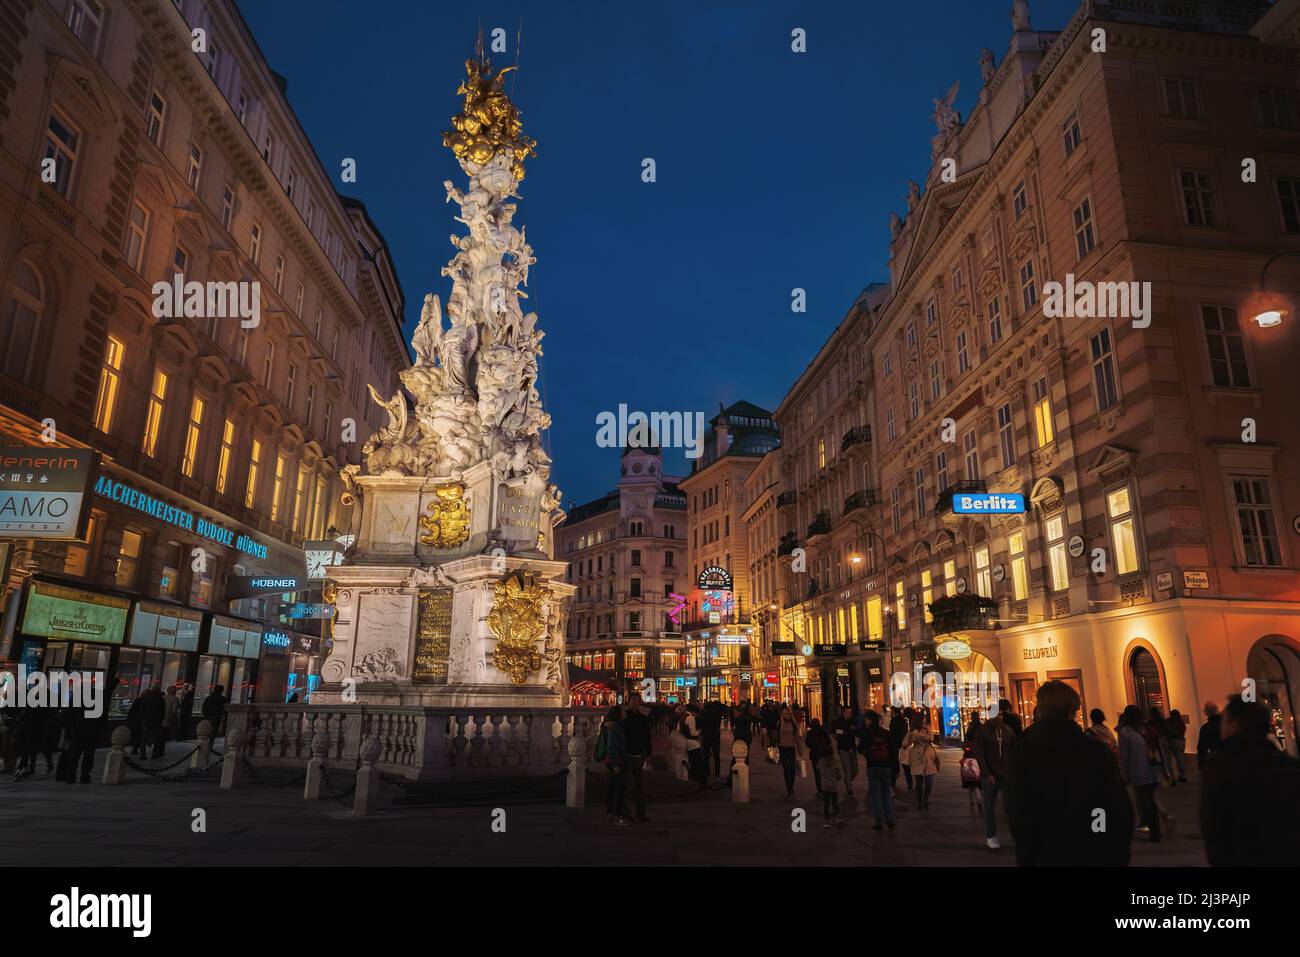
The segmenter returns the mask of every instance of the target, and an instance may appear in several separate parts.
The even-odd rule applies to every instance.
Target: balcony
[[[791,490],[780,493],[777,497],[776,502],[778,508],[796,506],[798,494],[797,491]]]
[[[820,535],[825,535],[831,532],[832,525],[829,513],[822,510],[814,519],[807,528],[807,536],[810,540]]]
[[[968,593],[941,597],[930,603],[928,607],[932,617],[930,632],[935,637],[960,633],[979,632],[991,630],[995,627],[995,619],[998,613],[997,600],[983,596]]]
[[[985,481],[981,479],[962,479],[951,483],[938,493],[936,500],[935,513],[951,512],[953,496],[960,493],[987,492],[987,487]]]
[[[850,429],[843,435],[841,445],[841,452],[848,451],[851,447],[859,446],[861,451],[865,451],[865,446],[872,441],[870,425],[864,425]]]
[[[797,538],[793,532],[789,532],[781,538],[778,548],[778,557],[783,557],[792,554],[794,550],[798,547],[798,542]]]
[[[843,512],[846,517],[856,510],[867,508],[876,504],[876,499],[874,491],[862,490],[858,490],[847,497],[844,502],[843,508]]]

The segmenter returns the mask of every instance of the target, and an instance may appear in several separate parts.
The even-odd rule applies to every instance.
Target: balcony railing
[[[931,616],[930,631],[935,637],[964,631],[993,629],[998,609],[997,602],[992,598],[971,594],[959,594],[951,596],[942,596],[928,605]]]
[[[849,430],[842,436],[841,452],[848,450],[852,445],[871,443],[871,425],[862,425]]]
[[[798,540],[794,533],[790,532],[783,536],[780,541],[778,548],[778,557],[792,554],[794,550],[798,547]]]
[[[832,527],[831,519],[828,513],[823,511],[819,513],[810,524],[807,531],[807,536],[811,538],[818,535],[829,534]]]
[[[844,502],[843,511],[847,514],[857,509],[872,506],[876,504],[876,499],[874,491],[862,490],[858,490],[847,497]]]
[[[940,491],[936,499],[935,514],[951,510],[954,494],[977,492],[982,493],[987,491],[986,482],[981,479],[962,479],[951,483]]]
[[[780,493],[777,497],[776,502],[778,508],[783,507],[796,505],[798,494],[794,489]]]

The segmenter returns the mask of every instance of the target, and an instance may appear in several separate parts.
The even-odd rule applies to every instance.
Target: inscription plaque
[[[415,652],[412,679],[414,683],[447,684],[448,672],[453,589],[449,588],[421,589],[418,598],[418,614]]]

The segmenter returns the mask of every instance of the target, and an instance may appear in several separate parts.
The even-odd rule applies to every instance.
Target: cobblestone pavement
[[[422,797],[383,786],[380,814],[353,819],[350,800],[303,801],[300,769],[266,770],[261,785],[246,776],[240,789],[220,791],[217,770],[182,781],[166,781],[131,770],[124,786],[65,784],[42,772],[19,783],[0,777],[0,860],[9,865],[451,865],[778,865],[855,866],[878,865],[1014,866],[1014,854],[1004,816],[999,812],[1002,850],[986,849],[981,816],[971,809],[958,777],[958,750],[945,750],[929,813],[917,811],[908,790],[897,795],[897,831],[874,832],[862,773],[855,782],[856,798],[840,797],[842,824],[826,831],[812,778],[797,778],[795,799],[786,799],[779,766],[767,762],[760,750],[753,756],[750,805],[732,803],[730,789],[699,791],[662,768],[646,773],[650,821],[625,828],[611,824],[604,812],[604,767],[589,772],[586,808],[563,807],[563,777],[531,782],[491,782]],[[1178,818],[1175,833],[1154,846],[1137,834],[1133,848],[1133,865],[1202,866],[1206,862],[1196,824],[1197,786],[1161,789],[1160,800]],[[351,789],[354,776],[337,770],[329,777],[338,791]],[[793,810],[807,811],[807,831],[792,830]],[[505,810],[505,833],[492,830],[494,807]],[[192,831],[195,809],[206,812],[206,833]],[[167,758],[147,766],[170,764],[184,752],[174,744]],[[95,766],[97,783],[107,751],[101,751]]]

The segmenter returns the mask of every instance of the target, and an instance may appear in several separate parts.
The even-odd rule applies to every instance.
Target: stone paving
[[[780,768],[756,753],[752,764],[750,805],[734,804],[727,788],[700,792],[663,769],[646,773],[650,822],[627,827],[611,825],[604,812],[603,766],[588,775],[587,807],[579,810],[563,807],[563,780],[477,784],[472,790],[444,788],[431,797],[404,793],[387,784],[381,791],[382,812],[368,818],[352,818],[350,800],[303,801],[301,785],[282,787],[255,784],[247,775],[240,789],[220,791],[216,772],[171,783],[130,770],[126,786],[67,785],[41,773],[20,782],[0,777],[0,863],[35,866],[158,865],[585,865],[799,865],[822,866],[900,865],[1014,866],[1014,853],[1004,816],[1000,813],[1001,851],[984,847],[982,817],[971,809],[958,777],[958,750],[945,750],[929,813],[918,812],[906,788],[896,796],[897,831],[874,832],[862,772],[855,781],[856,799],[840,798],[842,825],[825,831],[812,777],[796,779],[796,798],[786,799]],[[1174,834],[1155,846],[1137,834],[1133,847],[1133,865],[1204,866],[1203,845],[1196,828],[1197,786],[1161,789],[1160,800],[1179,820]],[[807,832],[793,833],[791,811],[797,807],[807,811]],[[269,781],[291,781],[302,773],[277,768],[262,775]],[[505,833],[492,831],[493,807],[506,810]],[[192,832],[193,810],[205,810],[207,833]],[[352,787],[352,776],[335,771],[330,780],[341,791]],[[95,767],[97,783],[107,751],[101,751]],[[184,753],[174,744],[164,766]]]

